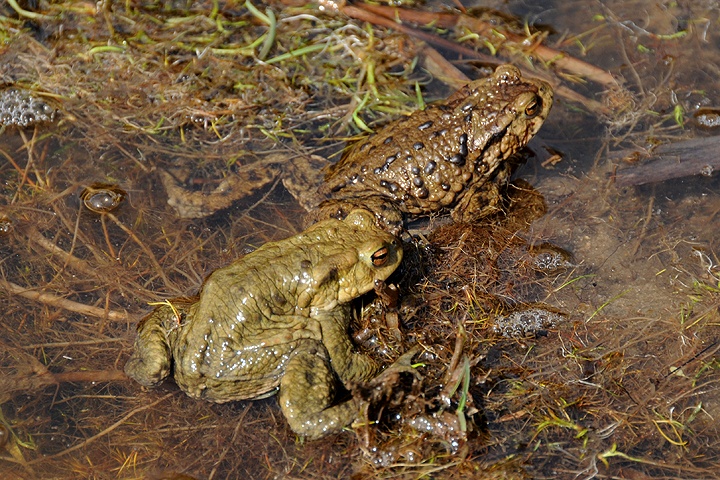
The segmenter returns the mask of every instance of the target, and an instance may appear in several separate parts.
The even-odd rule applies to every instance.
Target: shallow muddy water
[[[484,60],[410,32],[367,23],[352,10],[334,12],[306,2],[255,2],[255,14],[239,2],[43,3],[32,12],[0,6],[0,123],[0,281],[0,478],[715,478],[720,467],[720,257],[720,181],[715,142],[719,111],[720,11],[714,2],[482,2],[483,9],[468,8],[460,23],[421,30],[515,64],[552,82],[555,104],[504,195],[503,211],[472,226],[449,225],[439,218],[412,223],[402,268],[391,280],[401,287],[397,312],[370,297],[351,328],[358,348],[386,366],[411,345],[421,346],[417,379],[403,375],[390,386],[385,407],[375,406],[380,420],[318,441],[302,441],[288,427],[275,398],[217,404],[190,399],[171,380],[147,391],[121,372],[132,350],[137,322],[162,300],[196,294],[207,274],[264,244],[302,231],[304,208],[289,192],[301,178],[285,159],[307,153],[337,161],[345,145],[430,101],[446,98],[463,81],[432,56],[445,57],[470,79],[491,73]],[[525,338],[505,338],[493,326],[503,314],[539,305],[563,318]],[[540,252],[562,252],[563,266],[541,273],[529,266]],[[460,14],[454,1],[403,6],[410,11]],[[489,37],[467,18],[486,20]],[[685,146],[681,153],[662,153],[666,145]],[[512,34],[527,41],[503,44]],[[560,51],[574,60],[559,62]],[[397,317],[400,331],[387,324]],[[359,386],[352,394],[370,395]]]

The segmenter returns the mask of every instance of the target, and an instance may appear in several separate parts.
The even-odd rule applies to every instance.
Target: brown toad
[[[444,101],[389,124],[376,134],[353,146],[344,158],[327,168],[325,179],[317,191],[329,198],[321,206],[332,208],[332,203],[339,200],[362,206],[363,199],[379,196],[390,199],[401,211],[412,214],[428,214],[450,209],[456,221],[472,221],[494,209],[499,197],[498,184],[507,179],[509,172],[503,163],[528,142],[541,127],[552,105],[552,88],[541,80],[523,79],[518,68],[507,65],[498,68],[492,76],[469,83]]]

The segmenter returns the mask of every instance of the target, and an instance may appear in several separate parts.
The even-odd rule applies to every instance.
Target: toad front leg
[[[354,398],[333,406],[338,377],[344,383],[369,381],[377,371],[377,365],[371,358],[356,352],[347,332],[349,312],[349,308],[336,308],[335,310],[316,315],[322,332],[322,342],[308,340],[296,349],[288,363],[280,383],[279,398],[280,406],[293,431],[313,440],[332,433],[336,433],[359,418],[361,404]]]
[[[499,210],[500,190],[497,184],[490,183],[468,191],[465,195],[452,210],[451,215],[454,221],[458,222],[473,223]]]
[[[337,378],[331,368],[327,352],[321,344],[316,342],[309,342],[303,348],[296,350],[292,358],[288,363],[284,375],[280,381],[279,402],[284,415],[293,431],[312,440],[331,434],[340,432],[343,428],[362,417],[362,408],[366,401],[353,398],[339,404],[332,406]],[[385,391],[385,381],[395,385],[397,380],[393,378],[399,373],[408,372],[418,377],[417,371],[411,365],[412,358],[419,351],[417,347],[402,355],[398,360],[369,383]],[[355,359],[360,358],[359,354],[355,354]]]

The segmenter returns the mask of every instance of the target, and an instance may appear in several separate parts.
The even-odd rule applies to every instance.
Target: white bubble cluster
[[[493,327],[493,331],[500,334],[505,337],[514,338],[519,338],[532,336],[536,336],[544,330],[552,327],[564,319],[562,315],[540,308],[531,308],[526,310],[516,311],[505,316],[498,316],[495,320]]]
[[[7,89],[0,92],[0,125],[13,125],[22,127],[26,127],[45,122],[52,122],[55,116],[56,110],[42,100],[34,97],[27,93],[16,89]]]
[[[552,251],[548,250],[546,251],[542,251],[536,254],[533,258],[533,265],[535,269],[541,271],[541,272],[552,273],[562,269],[571,267],[572,265],[567,259],[565,254],[560,251]]]

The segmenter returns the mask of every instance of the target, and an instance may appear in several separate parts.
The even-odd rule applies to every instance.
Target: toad
[[[237,400],[262,398],[277,393],[282,411],[294,432],[310,438],[317,438],[338,431],[358,418],[361,404],[355,398],[334,405],[336,378],[347,385],[372,379],[379,368],[369,356],[354,352],[348,332],[351,301],[373,289],[397,268],[402,258],[402,249],[397,239],[377,226],[372,213],[354,209],[344,220],[328,219],[315,224],[302,233],[280,241],[268,243],[229,265],[213,272],[205,281],[197,299],[177,299],[164,303],[139,323],[134,352],[125,367],[126,373],[145,387],[156,385],[173,372],[175,381],[189,396],[219,403]]]
[[[499,198],[499,185],[506,180],[511,172],[505,161],[528,143],[542,125],[552,105],[552,88],[541,80],[523,79],[518,68],[507,65],[497,68],[492,76],[469,83],[444,101],[389,124],[376,134],[354,145],[345,157],[327,168],[325,178],[318,191],[328,198],[320,207],[332,210],[333,202],[342,201],[359,205],[377,196],[390,201],[404,213],[427,214],[450,210],[454,220],[468,222],[478,219],[495,209]]]
[[[210,194],[185,191],[170,173],[163,172],[163,182],[168,190],[169,202],[183,218],[198,218],[227,207],[235,200],[266,185],[282,174],[284,184],[310,213],[313,220],[334,216],[340,218],[353,208],[362,207],[372,211],[387,224],[395,225],[402,220],[402,214],[422,215],[448,211],[456,221],[472,221],[495,210],[500,197],[499,188],[512,172],[506,161],[527,143],[540,128],[551,108],[553,96],[551,86],[542,80],[523,78],[516,66],[504,65],[497,68],[493,75],[469,83],[445,100],[389,124],[375,134],[353,145],[341,160],[332,165],[317,157],[301,156],[291,161],[280,155],[243,167],[236,176],[226,178],[218,188]]]

